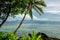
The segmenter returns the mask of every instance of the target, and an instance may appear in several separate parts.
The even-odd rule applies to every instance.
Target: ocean
[[[25,20],[19,29],[16,34],[18,36],[27,35],[27,34],[32,32],[33,31],[38,32],[36,33],[41,32],[46,34],[50,37],[53,37],[60,38],[60,21],[39,21],[33,20],[35,21],[29,20],[26,21]],[[1,29],[0,27],[0,31],[5,32],[14,32],[14,31],[17,27],[19,23],[19,21],[16,21],[12,22],[6,22],[2,27]]]

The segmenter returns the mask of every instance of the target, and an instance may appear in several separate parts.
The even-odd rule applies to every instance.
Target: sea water
[[[46,34],[50,37],[53,37],[60,38],[60,22],[55,22],[51,21],[53,22],[49,21],[31,21],[33,22],[27,21],[29,22],[23,22],[23,23],[19,29],[16,34],[17,34],[17,36],[27,35],[27,34],[32,32],[33,31],[38,32],[36,33],[41,32]],[[18,27],[19,23],[20,22],[6,22],[2,27],[1,29],[0,27],[0,31],[5,32],[14,32],[17,27]]]

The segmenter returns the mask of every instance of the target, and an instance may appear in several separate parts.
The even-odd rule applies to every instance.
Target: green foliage
[[[19,38],[15,36],[12,32],[7,32],[9,33],[5,34],[2,32],[0,32],[0,40],[42,40],[41,35],[37,36],[36,32],[31,33],[31,35],[25,36],[23,36]]]
[[[19,40],[27,40],[27,37],[23,36],[22,38],[19,38]]]
[[[46,7],[46,5],[45,2],[42,0],[40,1],[38,0],[36,1],[36,0],[12,0],[10,1],[10,0],[7,1],[6,0],[3,0],[4,1],[0,0],[0,19],[2,19],[2,14],[5,14],[3,15],[4,16],[4,18],[6,17],[7,14],[8,14],[8,12],[10,10],[10,13],[9,14],[11,14],[11,16],[18,15],[18,14],[25,14],[23,13],[25,11],[26,8],[28,12],[27,14],[29,14],[31,18],[33,18],[33,15],[32,15],[32,9],[36,10],[38,13],[43,13],[43,11],[42,8],[39,7],[35,5],[39,5],[44,7]],[[38,12],[39,10],[40,12]],[[34,9],[37,8],[37,9]],[[36,7],[34,8],[34,7]],[[11,9],[11,10],[10,10]],[[38,10],[37,10],[38,9]]]
[[[6,39],[7,40],[17,40],[16,36],[12,33],[10,31],[8,34],[7,32]]]
[[[39,35],[37,36],[36,32],[34,32],[31,34],[31,38],[29,35],[28,38],[30,40],[42,40],[41,35]]]
[[[9,32],[6,34],[5,34],[2,32],[0,32],[0,40],[17,40],[17,38],[13,33]]]
[[[0,32],[0,40],[4,40],[6,37],[6,35],[2,32]]]
[[[42,40],[41,35],[39,35],[37,36],[36,32],[34,32],[30,34],[26,37],[26,36],[21,37],[19,40]]]

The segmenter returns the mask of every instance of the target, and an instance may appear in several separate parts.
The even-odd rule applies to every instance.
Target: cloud
[[[50,10],[48,11],[44,11],[51,14],[60,14],[60,11],[54,10]]]
[[[47,8],[43,11],[53,14],[60,14],[60,0],[49,0],[51,1],[45,0],[47,1],[46,5],[47,3]]]
[[[48,2],[47,7],[60,7],[60,4],[55,2],[54,2],[53,3],[49,3]]]
[[[52,18],[50,19],[49,17],[48,21],[60,21],[60,19],[58,18]]]
[[[15,15],[15,17],[14,18],[10,16],[7,20],[8,21],[12,21],[21,20],[23,17],[23,15],[22,15],[18,14],[20,15]]]

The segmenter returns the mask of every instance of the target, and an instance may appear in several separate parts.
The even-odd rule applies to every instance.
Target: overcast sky
[[[33,10],[33,20],[37,20],[46,21],[60,21],[60,0],[44,0],[47,6],[47,7],[42,9],[44,9],[44,14],[43,14],[40,16],[37,12]],[[21,20],[23,16],[24,15],[18,15],[14,18],[9,17],[8,20],[9,21]],[[26,20],[31,20],[31,19],[28,14],[25,19]]]

